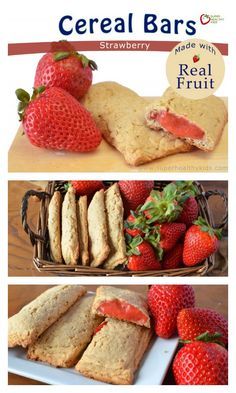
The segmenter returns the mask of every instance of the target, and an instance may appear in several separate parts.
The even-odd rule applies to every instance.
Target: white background
[[[99,34],[78,36],[76,33],[68,37],[69,40],[175,40],[183,40],[193,37],[184,35],[143,34],[142,18],[144,13],[156,13],[160,18],[179,19],[198,19],[202,13],[219,14],[226,20],[216,25],[197,26],[198,31],[195,37],[205,39],[211,42],[231,42],[235,36],[234,10],[230,8],[231,1],[206,0],[202,1],[180,1],[168,0],[162,1],[140,0],[112,1],[51,0],[30,1],[19,0],[4,2],[1,6],[1,31],[0,48],[1,70],[0,76],[1,96],[1,118],[2,122],[0,150],[0,188],[1,192],[0,233],[1,262],[0,267],[0,297],[1,301],[0,322],[0,356],[1,361],[0,374],[0,391],[34,392],[35,386],[7,386],[7,283],[37,284],[42,283],[76,282],[99,284],[108,281],[102,278],[67,279],[54,277],[44,278],[7,278],[7,179],[44,179],[77,178],[76,174],[68,175],[36,173],[12,174],[7,174],[7,152],[18,127],[14,92],[16,88],[21,87],[28,89],[32,86],[36,64],[41,55],[31,55],[7,57],[7,43],[47,41],[63,39],[58,29],[58,21],[64,14],[71,14],[74,18],[105,17],[124,17],[130,12],[135,13],[134,34]],[[236,385],[235,361],[236,345],[234,338],[236,329],[235,301],[236,297],[235,283],[236,271],[235,266],[236,254],[234,244],[234,225],[236,192],[235,187],[235,129],[235,74],[234,43],[231,47],[229,59],[225,58],[227,75],[217,94],[228,96],[231,110],[229,132],[229,174],[175,174],[175,178],[184,179],[229,180],[230,199],[229,204],[230,219],[229,226],[229,258],[230,274],[229,278],[186,277],[166,278],[143,278],[121,279],[124,284],[168,283],[211,284],[229,284],[230,360],[230,387],[204,387],[204,392],[231,392]],[[93,74],[95,82],[106,80],[115,80],[134,89],[141,95],[160,95],[167,84],[165,73],[165,63],[168,53],[155,52],[88,52],[87,55],[95,59],[99,66],[99,71]],[[149,391],[187,391],[200,392],[203,388],[193,387],[160,386],[162,387],[148,387]],[[133,178],[133,174],[100,174],[92,173],[79,175],[83,178]],[[139,390],[135,386],[123,387],[96,387],[96,391],[102,391]],[[37,391],[64,391],[65,387],[51,387],[37,386]],[[172,174],[156,174],[158,179],[172,179]],[[136,178],[152,178],[154,174],[143,174],[135,173]],[[79,387],[69,386],[66,391],[78,391]],[[94,387],[83,387],[83,391],[94,392]],[[115,284],[122,281],[114,278],[108,282]]]

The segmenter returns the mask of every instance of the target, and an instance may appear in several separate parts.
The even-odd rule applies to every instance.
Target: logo
[[[200,20],[201,24],[205,25],[209,23],[211,21],[211,17],[207,14],[203,14],[200,16]]]
[[[217,14],[218,15],[214,14],[208,14],[204,13],[200,15],[200,23],[203,25],[208,25],[206,24],[211,23],[215,24],[219,22],[224,20],[224,18]]]

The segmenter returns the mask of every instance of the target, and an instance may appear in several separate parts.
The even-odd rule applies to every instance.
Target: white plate
[[[32,361],[26,358],[26,351],[22,348],[18,347],[18,348],[9,349],[8,362],[8,368],[9,372],[43,382],[48,384],[63,385],[101,385],[104,383],[87,378],[86,378],[72,368],[68,369],[64,368],[56,368],[41,362]],[[163,381],[175,351],[178,344],[178,338],[165,339],[157,338],[154,339],[149,348],[136,375],[135,385],[160,385]]]
[[[26,350],[20,347],[8,349],[8,371],[12,373],[36,380],[45,383],[55,385],[104,385],[105,383],[90,379],[83,376],[73,368],[56,368],[45,363],[26,359]],[[178,344],[178,338],[176,337],[167,340],[157,337],[152,340],[148,349],[136,374],[135,385],[161,385],[168,370],[169,366]],[[94,293],[89,291],[85,296],[95,295]]]

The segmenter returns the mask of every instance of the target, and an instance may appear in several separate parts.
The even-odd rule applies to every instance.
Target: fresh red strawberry
[[[64,90],[56,87],[53,87],[45,90],[44,88],[35,89],[31,98],[27,92],[21,89],[16,90],[17,97],[20,101],[18,108],[18,112],[22,121],[24,130],[32,144],[39,147],[56,150],[64,150],[78,152],[88,152],[97,148],[101,141],[101,134],[94,121],[91,115],[77,100]]]
[[[46,53],[40,60],[37,66],[34,83],[34,87],[37,88],[41,86],[50,87],[59,87],[65,90],[77,99],[79,99],[85,95],[92,83],[92,71],[97,69],[96,63],[91,60],[87,59],[87,57],[75,51],[66,49],[68,50],[51,53]]]
[[[136,210],[138,206],[142,205],[147,197],[150,193],[154,186],[154,181],[138,181],[128,180],[118,181],[121,195],[123,200],[125,211],[125,217],[129,214],[131,210],[134,211]]]
[[[172,249],[184,234],[186,230],[186,225],[182,223],[165,223],[163,224],[156,224],[152,227],[150,226],[148,231],[145,235],[145,239],[155,248],[158,254],[159,259],[162,260],[163,258],[163,254],[168,251]]]
[[[98,181],[94,180],[74,180],[76,181],[71,181],[71,183],[77,195],[88,195],[92,194],[97,191],[103,188],[104,188],[103,182],[99,180]]]
[[[153,190],[150,195],[146,199],[144,204],[141,209],[144,213],[147,218],[149,223],[158,222],[158,223],[175,221],[181,212],[182,208],[177,199],[177,187],[174,183],[170,183],[169,185],[164,188],[162,192],[157,190]]]
[[[184,234],[186,230],[186,225],[182,223],[165,223],[158,226],[157,226],[159,230],[160,234],[160,239],[159,243],[161,248],[165,251],[168,251],[172,249]]]
[[[141,238],[141,236],[136,236],[138,237],[133,238],[131,242],[128,247],[128,261],[127,268],[130,270],[140,271],[145,270],[160,270],[161,266],[158,259],[157,258],[154,250],[150,244]]]
[[[139,235],[143,237],[145,234],[145,233],[147,230],[146,218],[145,217],[142,213],[136,212],[131,211],[130,215],[129,215],[124,223],[125,231],[127,233],[132,237],[135,237]]]
[[[152,285],[148,293],[148,305],[154,320],[155,331],[157,335],[164,338],[168,338],[172,336],[176,332],[177,328],[177,316],[180,310],[184,308],[190,307],[194,307],[195,301],[194,291],[192,287],[188,285]]]
[[[183,209],[182,207],[187,199],[191,196],[195,196],[197,192],[196,186],[190,181],[177,181],[168,184],[162,191],[153,190],[150,195],[146,200],[144,204],[141,209],[144,213],[148,219],[149,223],[157,222],[159,223],[176,221]]]
[[[183,340],[189,340],[191,341],[195,339],[199,336],[206,332],[211,334],[220,333],[221,337],[217,340],[227,346],[228,340],[228,323],[226,319],[220,314],[216,311],[210,309],[202,308],[188,308],[180,311],[178,315],[177,321],[177,325],[179,337]]]
[[[165,252],[164,257],[162,263],[162,268],[165,269],[175,269],[181,266],[182,265],[183,257],[183,245],[182,243],[178,243],[175,247],[166,253]]]
[[[196,200],[194,197],[190,197],[184,202],[183,207],[183,209],[180,215],[177,220],[177,222],[185,223],[188,228],[198,217],[199,210],[197,201]]]
[[[181,385],[228,385],[228,353],[226,349],[220,345],[215,343],[207,343],[200,341],[196,341],[185,345],[179,350],[173,362],[173,372],[176,384]]]
[[[183,263],[188,266],[193,266],[201,262],[212,254],[217,251],[221,235],[221,231],[213,229],[201,216],[194,223],[187,231],[185,235],[183,255]]]

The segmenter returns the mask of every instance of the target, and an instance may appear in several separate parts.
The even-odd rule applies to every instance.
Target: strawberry
[[[179,216],[177,220],[177,222],[185,223],[188,228],[198,217],[199,210],[198,208],[198,204],[195,198],[194,197],[190,197],[184,202],[183,207],[183,209]]]
[[[190,307],[194,307],[195,301],[194,291],[192,287],[188,285],[152,285],[148,293],[148,305],[154,320],[155,331],[157,335],[164,338],[168,338],[175,334],[177,329],[177,316],[180,310],[184,308]]]
[[[228,351],[220,345],[215,343],[207,343],[200,341],[196,341],[185,345],[185,346],[180,349],[175,357],[173,364],[173,372],[176,384],[181,385],[224,385],[228,384]]]
[[[186,225],[182,223],[166,223],[162,224],[156,224],[148,230],[145,235],[145,240],[147,240],[157,251],[159,259],[162,260],[164,252],[166,252],[172,249],[184,234],[186,230]]]
[[[101,134],[94,121],[91,115],[77,100],[64,90],[56,87],[46,89],[42,88],[34,89],[32,97],[25,91],[21,89],[16,90],[17,97],[20,101],[18,108],[18,112],[23,124],[24,130],[32,144],[39,147],[56,150],[64,150],[78,152],[86,152],[91,151],[97,148],[101,141]]]
[[[134,211],[136,210],[138,206],[143,204],[145,200],[150,193],[154,186],[154,181],[138,181],[128,180],[124,180],[118,182],[121,195],[123,200],[125,211],[125,217],[129,214],[131,210]]]
[[[127,269],[137,271],[150,270],[160,270],[161,266],[155,254],[154,250],[150,244],[141,238],[141,236],[136,236],[138,237],[133,238],[131,242],[128,246],[128,258]]]
[[[193,182],[187,181],[178,181],[167,184],[162,191],[153,190],[150,195],[146,200],[144,204],[141,209],[144,213],[148,219],[148,223],[152,223],[157,222],[159,223],[176,221],[183,209],[183,205],[186,200],[191,196],[195,196],[197,192],[196,188],[193,184]]]
[[[193,58],[193,62],[195,63],[199,61],[200,60],[200,56],[198,55],[194,55]]]
[[[46,88],[53,87],[59,87],[65,90],[77,99],[82,98],[87,92],[92,83],[92,71],[97,69],[96,63],[91,60],[87,59],[87,57],[73,50],[68,48],[65,50],[52,53],[46,53],[39,61],[36,71],[34,82],[34,87],[37,88],[44,85]]]
[[[176,195],[175,191],[169,193],[165,193],[165,188],[162,192],[155,190],[153,190],[146,200],[144,204],[141,208],[148,220],[148,223],[159,222],[158,223],[175,221],[181,212],[182,208],[176,199]],[[174,184],[172,184],[174,190],[176,189]]]
[[[92,194],[97,191],[103,188],[104,188],[103,182],[99,180],[98,181],[94,180],[77,180],[75,181],[71,181],[71,183],[77,195],[88,195]]]
[[[217,251],[221,235],[221,231],[213,229],[202,217],[199,217],[187,231],[185,235],[183,255],[183,263],[188,266],[193,266],[201,262],[212,254]]]
[[[129,215],[124,223],[125,232],[129,234],[131,237],[135,237],[139,235],[143,237],[144,236],[147,229],[146,220],[145,216],[141,213],[137,212],[135,212],[131,210],[130,215]]]
[[[176,246],[166,253],[165,252],[164,257],[162,263],[162,268],[165,269],[175,269],[182,265],[183,255],[183,245],[182,243],[178,243]]]
[[[220,314],[216,311],[210,309],[204,308],[188,308],[180,311],[178,315],[177,321],[177,325],[179,337],[183,340],[193,340],[204,333],[207,332],[211,334],[220,333],[221,335],[217,341],[224,343],[222,344],[227,345],[228,341],[228,323],[226,319]]]
[[[157,226],[160,234],[160,239],[159,244],[161,248],[165,251],[168,251],[172,249],[183,235],[185,233],[186,229],[186,225],[181,223],[165,223]]]

